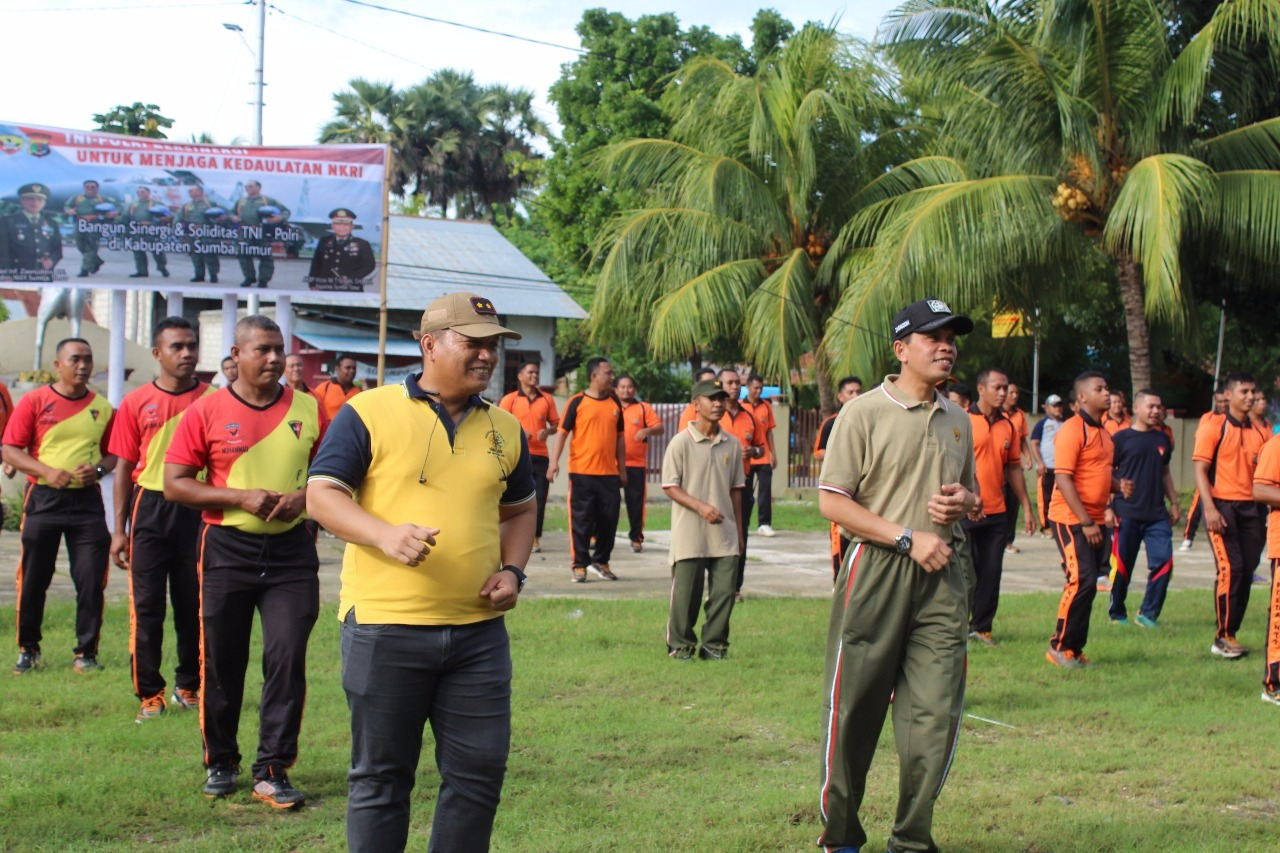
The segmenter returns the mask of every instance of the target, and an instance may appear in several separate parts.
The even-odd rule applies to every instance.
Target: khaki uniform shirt
[[[933,532],[948,543],[965,539],[957,524],[945,526],[932,523],[927,510],[928,501],[946,483],[959,483],[972,492],[974,485],[975,456],[969,414],[937,393],[929,403],[905,399],[893,382],[899,377],[890,374],[879,387],[845,404],[833,424],[819,480],[819,488],[843,494],[884,519],[918,531]],[[863,541],[846,529],[845,535],[854,541]]]
[[[676,485],[693,497],[719,509],[726,517],[718,524],[707,523],[698,513],[679,504],[672,502],[670,563],[696,558],[713,558],[739,555],[738,528],[732,497],[733,490],[745,487],[745,476],[739,443],[735,437],[722,429],[713,437],[706,436],[693,424],[672,438],[664,454],[661,483],[665,489]]]

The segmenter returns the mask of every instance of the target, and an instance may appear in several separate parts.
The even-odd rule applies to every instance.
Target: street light
[[[265,36],[266,0],[254,0],[259,12],[258,48],[255,52],[246,39],[242,26],[232,23],[223,23],[224,28],[237,34],[255,59],[255,91],[256,89],[254,144],[261,147],[263,143],[263,109]],[[234,302],[228,319],[226,308],[226,302],[224,298],[224,340],[228,339],[228,322],[233,328],[235,320]],[[257,295],[250,295],[247,300],[249,314],[258,314],[260,306]]]

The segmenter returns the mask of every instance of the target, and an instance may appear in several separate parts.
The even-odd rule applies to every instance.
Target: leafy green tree
[[[828,412],[834,405],[825,335],[845,292],[839,269],[829,269],[828,248],[852,217],[888,191],[880,175],[905,156],[904,137],[896,128],[897,105],[887,93],[888,80],[865,47],[825,27],[808,24],[753,75],[738,73],[723,60],[701,56],[683,66],[662,102],[673,122],[667,138],[622,141],[602,149],[595,161],[606,185],[631,193],[641,204],[610,219],[592,243],[601,264],[592,311],[597,339],[607,340],[637,326],[646,330],[650,348],[660,358],[681,358],[716,336],[737,339],[759,373],[788,383],[790,369],[807,350],[816,354],[821,404]]]
[[[173,127],[173,120],[160,114],[158,105],[135,102],[130,106],[120,105],[103,114],[95,114],[92,118],[100,131],[124,135],[162,139],[168,138],[162,130]]]
[[[948,164],[946,179],[890,198],[856,218],[834,248],[856,291],[842,319],[883,322],[894,306],[930,292],[968,304],[1020,298],[1041,302],[1065,291],[1092,254],[1105,258],[1119,286],[1133,387],[1152,384],[1149,319],[1181,332],[1189,327],[1194,302],[1185,269],[1189,255],[1211,251],[1218,263],[1229,262],[1235,275],[1260,280],[1280,262],[1280,119],[1270,112],[1280,81],[1280,4],[1273,0],[1227,0],[1205,17],[1205,4],[1181,2],[1175,15],[1159,0],[1023,0],[992,6],[978,0],[912,0],[890,16],[883,31],[908,87],[940,121],[938,152]],[[870,361],[869,341],[846,335],[845,351],[854,365]]]

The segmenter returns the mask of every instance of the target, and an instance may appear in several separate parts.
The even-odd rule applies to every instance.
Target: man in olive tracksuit
[[[960,555],[965,548],[958,520],[976,507],[974,450],[969,415],[937,393],[936,385],[946,379],[956,362],[956,336],[973,330],[971,319],[953,314],[944,302],[930,297],[902,309],[893,321],[894,352],[902,371],[844,406],[834,423],[820,477],[819,506],[823,515],[846,531],[853,543],[836,579],[826,651],[821,809],[824,827],[818,843],[830,851],[855,851],[868,840],[858,815],[875,746],[892,696],[894,730],[900,759],[900,798],[888,849],[893,852],[938,850],[931,833],[934,804],[948,772],[962,717],[969,583]]]

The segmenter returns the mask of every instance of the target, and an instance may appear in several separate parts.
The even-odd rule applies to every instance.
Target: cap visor
[[[482,338],[497,335],[520,341],[523,336],[519,333],[494,323],[476,323],[450,327],[453,331],[471,338]]]
[[[930,331],[949,326],[953,328],[959,336],[971,333],[975,327],[972,320],[966,316],[960,315],[953,316],[934,321],[923,325],[911,331],[919,332]]]

